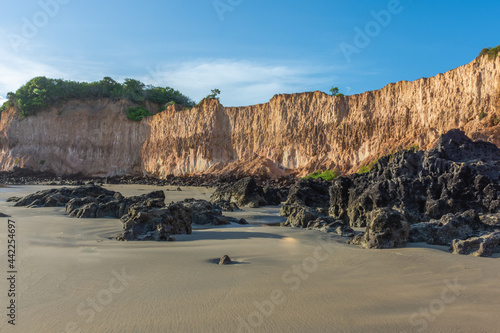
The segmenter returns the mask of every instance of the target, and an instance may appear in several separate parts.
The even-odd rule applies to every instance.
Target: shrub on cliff
[[[0,115],[2,111],[6,110],[11,106],[11,102],[9,100],[5,101],[2,105],[1,107],[0,105]]]
[[[483,56],[488,55],[489,59],[495,59],[498,55],[500,51],[500,45],[497,46],[491,49],[491,47],[485,48],[481,51],[478,57],[482,57]]]
[[[150,113],[142,107],[138,107],[136,108],[128,108],[126,111],[127,118],[134,121],[140,121],[145,117],[153,115]]]
[[[70,81],[59,79],[52,79],[41,76],[34,78],[21,87],[14,93],[9,93],[9,100],[12,104],[2,106],[2,109],[12,105],[16,105],[22,117],[24,117],[34,114],[43,109],[71,99],[77,99],[81,100],[105,98],[122,99],[127,99],[135,103],[140,103],[149,101],[163,105],[171,101],[178,104],[182,104],[188,106],[193,106],[194,102],[188,97],[173,88],[168,87],[164,88],[160,87],[146,86],[140,81],[132,79],[125,79],[123,84],[118,83],[108,76],[99,81],[90,83]]]
[[[196,104],[196,106],[200,106],[204,100],[209,99],[214,99],[219,100],[219,96],[221,92],[219,89],[212,89],[211,92],[212,93],[206,96],[206,97],[201,100],[200,101],[200,102]]]

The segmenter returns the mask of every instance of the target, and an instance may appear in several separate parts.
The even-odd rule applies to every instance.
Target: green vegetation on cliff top
[[[497,46],[491,49],[491,47],[485,48],[481,51],[478,57],[482,57],[483,56],[488,55],[489,59],[495,59],[498,55],[500,51],[500,45]]]
[[[119,83],[108,77],[106,77],[99,81],[90,83],[70,81],[59,79],[51,79],[42,76],[33,78],[20,88],[14,93],[11,92],[7,94],[8,101],[3,104],[0,108],[0,112],[12,106],[14,106],[20,113],[22,117],[26,117],[35,114],[39,111],[62,102],[74,99],[79,100],[84,100],[104,98],[121,99],[126,99],[142,106],[147,101],[153,102],[163,106],[168,103],[173,104],[181,104],[185,106],[190,107],[196,104],[191,99],[178,91],[170,87],[162,88],[164,87],[147,86],[138,80],[132,79],[125,79],[123,84]],[[144,115],[150,115],[149,112],[136,111]],[[143,111],[146,107],[142,107]]]

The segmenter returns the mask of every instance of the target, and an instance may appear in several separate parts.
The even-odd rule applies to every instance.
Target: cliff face
[[[137,173],[142,172],[142,162],[141,149],[144,139],[147,135],[148,129],[146,123],[137,123],[127,120],[123,110],[130,105],[126,102],[115,102],[99,100],[90,102],[72,101],[59,108],[54,107],[47,111],[20,120],[18,113],[12,110],[2,113],[0,124],[0,165],[2,170],[8,170],[15,166],[28,167],[41,171],[51,170],[59,174],[72,174],[81,172],[86,174],[104,176],[110,174]]]
[[[453,128],[462,128],[469,136],[500,144],[499,127],[495,126],[500,120],[500,56],[493,60],[484,57],[469,64],[431,78],[390,84],[379,90],[346,97],[334,97],[318,92],[274,96],[268,103],[245,107],[224,107],[214,100],[208,100],[198,107],[183,111],[174,106],[138,123],[127,120],[122,110],[128,106],[127,102],[96,101],[83,103],[75,101],[25,119],[19,119],[14,110],[3,112],[0,123],[0,169],[7,170],[16,165],[44,170],[52,170],[60,174],[80,172],[91,175],[109,175],[133,173],[163,176],[168,174],[213,173],[235,172],[273,176],[285,173],[285,169],[312,171],[321,168],[338,168],[344,172],[356,171],[358,166],[387,153],[416,144],[423,148],[430,148],[441,134]]]

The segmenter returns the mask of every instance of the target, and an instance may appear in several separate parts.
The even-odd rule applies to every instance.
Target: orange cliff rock
[[[185,111],[178,106],[171,106],[165,111],[137,122],[128,120],[123,110],[131,104],[124,101],[99,100],[91,101],[71,101],[22,120],[13,109],[3,112],[0,121],[0,170],[9,170],[15,165],[41,170],[51,170],[60,175],[78,173],[101,176],[131,174],[148,174],[160,177],[170,174],[181,175],[197,173],[233,173],[240,176],[251,174],[268,177],[282,176],[294,171],[305,173],[319,169],[338,169],[345,173],[355,172],[359,166],[398,149],[416,145],[424,149],[430,148],[441,134],[453,128],[463,129],[472,139],[481,139],[500,144],[500,89],[500,56],[492,61],[485,56],[463,66],[431,78],[424,78],[411,82],[403,81],[388,85],[379,90],[343,97],[333,97],[321,92],[275,95],[268,103],[244,107],[223,107],[217,100],[206,100],[199,106]]]

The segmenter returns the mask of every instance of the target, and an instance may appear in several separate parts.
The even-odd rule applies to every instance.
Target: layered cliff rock
[[[304,172],[324,168],[337,168],[346,173],[356,171],[358,166],[387,153],[416,144],[425,149],[434,145],[439,135],[453,128],[463,129],[468,136],[500,144],[499,128],[500,116],[500,57],[491,60],[486,56],[458,68],[431,78],[424,78],[411,82],[404,81],[388,85],[379,90],[345,97],[333,97],[321,92],[316,92],[274,96],[268,103],[244,107],[224,107],[215,100],[206,100],[199,106],[186,111],[174,105],[165,111],[136,123],[127,119],[123,111],[130,103],[106,100],[86,101],[73,101],[22,120],[13,109],[2,113],[0,123],[0,170],[7,170],[16,165],[41,170],[51,170],[59,174],[82,173],[89,175],[149,174],[162,177],[169,174],[222,173],[254,174],[271,177],[295,170]]]

